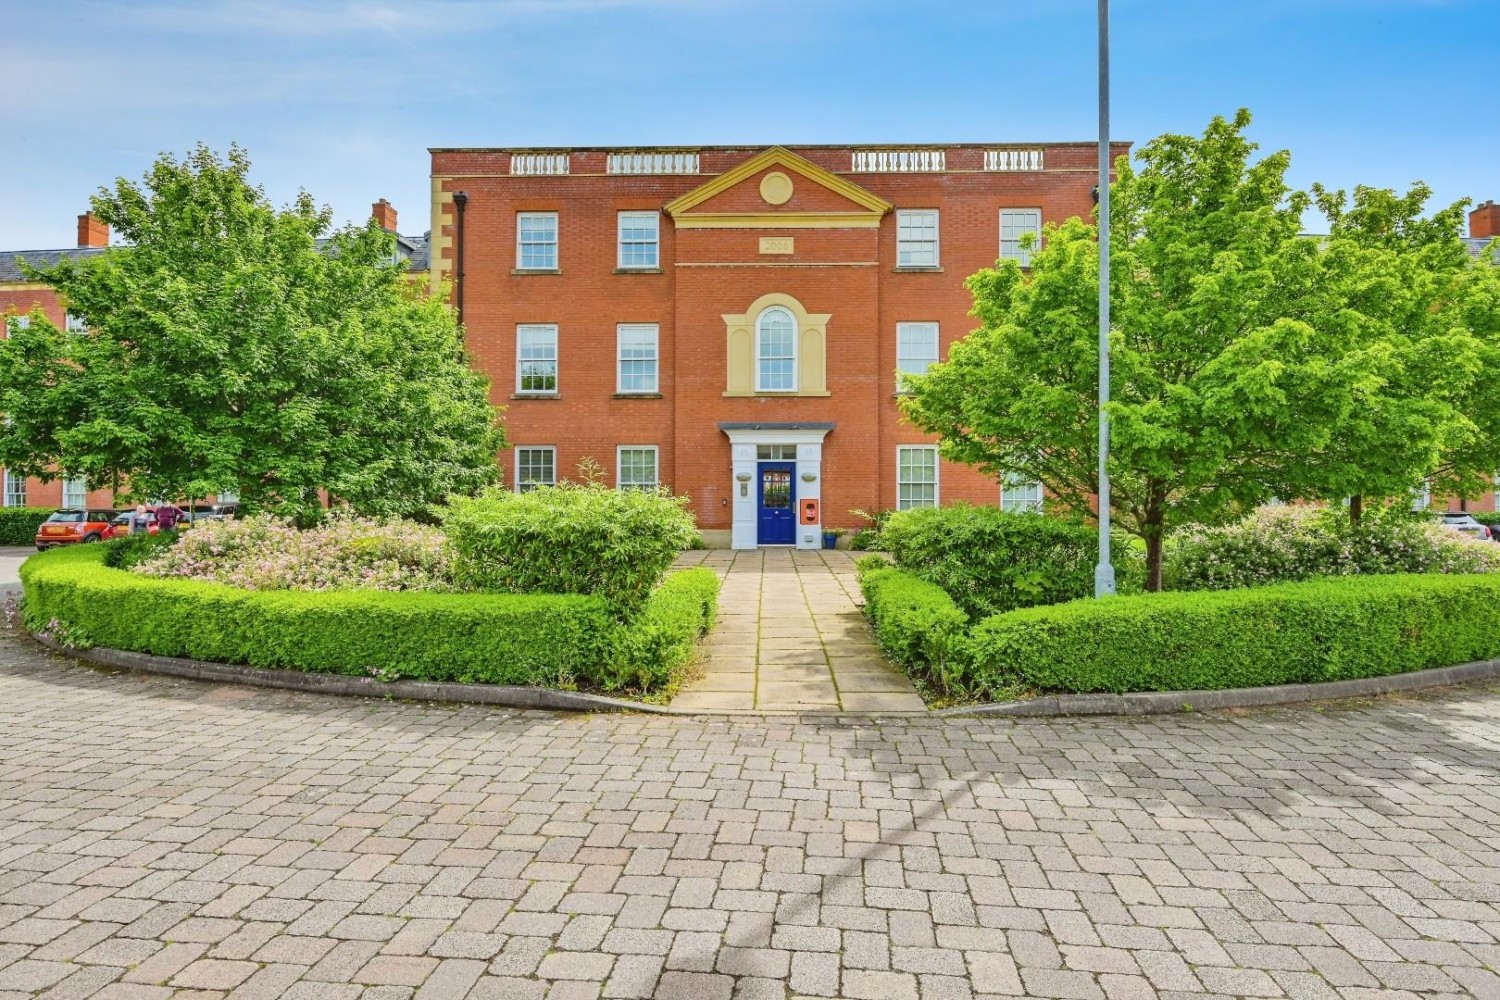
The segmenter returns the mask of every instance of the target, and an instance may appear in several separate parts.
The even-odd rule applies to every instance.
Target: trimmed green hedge
[[[1500,657],[1500,629],[1494,622],[1500,602],[1500,577],[1423,574],[1339,578],[1226,591],[1146,594],[1015,610],[984,618],[948,650],[941,665],[920,661],[917,669],[940,670],[970,695],[985,699],[1007,697],[1020,686],[1046,692],[1084,693],[1216,689],[1317,682],[1386,675]],[[889,617],[890,601],[868,601],[883,646],[920,649],[922,619]],[[921,582],[898,571],[866,571],[864,577],[876,577],[876,589],[896,587],[886,574],[905,575],[909,594]]]
[[[681,636],[698,623],[685,621],[679,606],[691,595],[701,603],[708,583],[697,576],[663,587],[668,593],[628,626],[615,623],[615,608],[603,599],[578,595],[453,594],[368,591],[248,591],[217,584],[157,578],[105,567],[103,545],[52,550],[26,561],[21,568],[26,625],[35,632],[53,628],[67,641],[161,655],[273,668],[409,679],[561,687],[579,685],[616,690],[642,677],[659,683],[684,659]],[[640,628],[654,641],[626,642],[621,635]],[[671,665],[636,659],[671,654]]]
[[[712,627],[716,615],[719,579],[711,569],[698,567],[669,575],[647,600],[639,615],[627,626],[618,631],[616,641],[616,680],[623,684],[646,690],[658,689],[668,684],[677,670],[690,662],[695,655],[697,640]]]
[[[913,674],[930,678],[947,689],[956,670],[961,668],[961,649],[969,622],[968,617],[942,588],[895,568],[877,555],[859,560],[859,580],[867,611],[873,622],[878,642],[889,657]]]
[[[1054,604],[1092,594],[1098,551],[1097,528],[1059,518],[959,503],[953,505],[896,512],[881,527],[881,542],[901,569],[943,588],[971,619],[1023,607]],[[1113,561],[1128,579],[1131,561],[1125,540],[1115,536]]]
[[[49,507],[0,507],[0,545],[9,546],[29,546],[34,544],[38,527],[57,509]]]

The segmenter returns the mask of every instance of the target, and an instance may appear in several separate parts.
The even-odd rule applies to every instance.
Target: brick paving
[[[948,720],[815,714],[779,717],[574,716],[320,697],[95,671],[44,654],[26,640],[0,636],[0,998],[370,998],[568,1000],[575,998],[939,1000],[1021,996],[1068,998],[1500,998],[1500,684],[1364,705],[1136,720]]]
[[[908,678],[885,660],[861,611],[854,554],[841,550],[772,549],[738,552],[720,550],[683,553],[677,565],[707,565],[720,574],[722,583],[718,621],[704,645],[703,676],[682,689],[672,706],[703,711],[749,711],[770,712],[832,710],[891,713],[925,711],[925,705]]]

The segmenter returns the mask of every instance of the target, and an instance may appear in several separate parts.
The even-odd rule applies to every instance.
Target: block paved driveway
[[[867,712],[923,712],[926,706],[907,677],[884,659],[860,607],[861,599],[855,569],[855,553],[839,550],[803,551],[773,548],[750,551],[709,550],[683,553],[677,566],[703,565],[714,569],[722,579],[718,619],[704,646],[702,676],[683,687],[672,706],[700,711],[787,712],[825,709]]]
[[[1093,998],[1276,996],[1332,998],[1500,997],[1500,684],[1365,706],[1144,720],[937,721],[929,718],[572,716],[318,697],[93,671],[46,655],[23,639],[0,636],[0,997],[537,998],[651,997],[678,1000],[820,997],[903,1000],[1014,996]]]

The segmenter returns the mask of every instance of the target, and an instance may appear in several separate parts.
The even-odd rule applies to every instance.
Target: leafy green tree
[[[1329,220],[1329,236],[1322,242],[1315,322],[1334,328],[1347,355],[1372,357],[1371,376],[1360,388],[1359,403],[1316,454],[1288,457],[1286,493],[1335,501],[1347,496],[1356,522],[1368,497],[1405,503],[1425,479],[1440,491],[1467,494],[1487,488],[1500,464],[1500,437],[1489,407],[1500,393],[1495,351],[1500,332],[1494,312],[1484,316],[1482,289],[1494,283],[1493,267],[1473,262],[1460,236],[1466,203],[1460,202],[1424,217],[1431,190],[1419,182],[1403,195],[1387,189],[1357,187],[1352,198],[1315,186],[1316,203]]]
[[[1291,191],[1284,180],[1290,154],[1280,151],[1251,162],[1256,146],[1243,136],[1251,115],[1242,109],[1232,121],[1216,117],[1201,137],[1162,135],[1139,150],[1140,171],[1122,157],[1112,191],[1112,302],[1111,503],[1115,523],[1146,542],[1148,590],[1161,588],[1162,538],[1176,524],[1220,521],[1269,498],[1287,485],[1288,455],[1309,455],[1324,447],[1359,402],[1360,389],[1374,377],[1377,356],[1343,353],[1337,328],[1318,323],[1319,245],[1298,235],[1308,196]],[[982,328],[953,346],[948,360],[914,382],[902,410],[917,427],[940,435],[944,454],[995,474],[1014,473],[1041,481],[1068,506],[1086,511],[1097,491],[1097,227],[1076,219],[1049,227],[1025,274],[1013,260],[973,275],[969,282]]]
[[[121,179],[94,197],[91,210],[119,233],[125,244],[102,254],[29,273],[57,290],[88,327],[81,333],[61,331],[39,316],[0,343],[0,410],[9,420],[0,433],[0,464],[23,474],[85,476],[91,487],[114,486],[133,498],[200,496],[233,489],[248,507],[309,516],[320,506],[320,491],[365,513],[414,515],[452,494],[472,493],[498,476],[494,453],[504,444],[486,379],[469,367],[452,314],[439,302],[420,295],[395,261],[392,239],[372,223],[328,235],[331,216],[305,193],[278,211],[248,179],[249,159],[235,146],[225,160],[201,145],[182,161],[163,154],[138,184]]]

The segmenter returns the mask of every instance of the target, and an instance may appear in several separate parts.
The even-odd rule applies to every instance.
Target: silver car
[[[1491,540],[1491,530],[1465,512],[1447,512],[1442,514],[1440,523],[1449,528],[1479,540]]]

